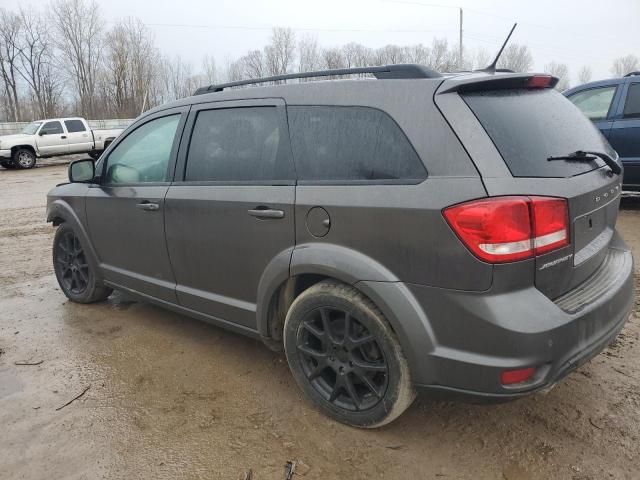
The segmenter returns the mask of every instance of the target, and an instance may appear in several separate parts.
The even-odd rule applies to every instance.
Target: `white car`
[[[87,153],[94,158],[98,158],[102,152],[124,129],[91,130],[86,120],[79,117],[70,117],[35,121],[29,124],[18,134],[0,136],[0,165],[6,168],[16,168],[29,169],[35,166],[37,158],[41,158],[80,153]]]

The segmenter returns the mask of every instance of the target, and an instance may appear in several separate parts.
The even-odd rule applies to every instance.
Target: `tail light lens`
[[[528,258],[560,248],[569,244],[568,208],[566,199],[547,197],[519,196],[504,196],[477,200],[448,207],[442,213],[451,227],[471,252],[482,260],[491,263],[500,263],[511,262]]]

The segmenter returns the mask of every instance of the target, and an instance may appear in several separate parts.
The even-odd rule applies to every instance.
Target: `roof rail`
[[[408,79],[431,78],[441,77],[441,74],[422,65],[414,64],[394,64],[392,65],[349,68],[296,73],[252,79],[243,80],[204,87],[197,89],[194,95],[198,95],[213,92],[219,92],[227,88],[246,85],[306,78],[330,76],[340,76],[358,74],[372,74],[378,79]]]
[[[623,76],[625,77],[638,76],[640,76],[640,71],[633,71],[627,74]]]

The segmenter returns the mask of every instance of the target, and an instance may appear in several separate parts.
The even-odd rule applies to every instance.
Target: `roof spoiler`
[[[538,89],[551,88],[555,87],[559,80],[559,78],[546,74],[507,74],[500,75],[493,74],[485,76],[466,76],[459,79],[451,79],[445,82],[442,89],[437,94],[455,92],[461,93],[465,92],[509,89]]]

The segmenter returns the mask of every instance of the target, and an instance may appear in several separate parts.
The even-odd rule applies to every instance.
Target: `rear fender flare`
[[[335,279],[355,287],[371,299],[386,317],[399,339],[412,371],[417,371],[424,362],[425,355],[434,350],[435,340],[434,335],[425,313],[409,289],[388,269],[372,258],[347,247],[330,244],[318,244],[310,243],[301,245],[281,253],[269,264],[262,277],[258,288],[257,311],[257,328],[260,335],[267,344],[271,336],[269,330],[269,307],[280,289],[290,278],[305,274],[313,274]]]

